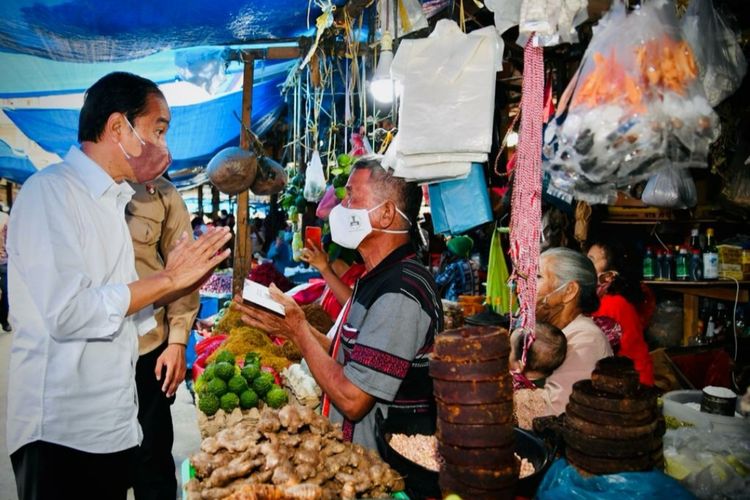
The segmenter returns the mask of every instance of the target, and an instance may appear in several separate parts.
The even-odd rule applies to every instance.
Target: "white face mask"
[[[378,205],[370,209],[354,209],[346,207],[340,204],[333,208],[329,215],[329,222],[332,240],[343,248],[352,249],[356,249],[361,243],[372,231],[376,231],[394,234],[407,234],[410,230],[392,230],[372,228],[369,218],[369,213],[382,206],[385,202],[383,202]],[[396,207],[396,211],[408,222],[408,218]]]

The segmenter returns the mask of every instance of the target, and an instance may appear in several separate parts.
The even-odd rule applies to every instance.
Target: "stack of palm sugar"
[[[582,471],[598,475],[651,470],[663,467],[662,438],[665,431],[665,424],[657,405],[657,395],[654,389],[640,384],[638,375],[630,359],[622,357],[608,357],[598,362],[590,380],[583,380],[575,383],[566,410],[563,431],[568,461]]]
[[[507,330],[487,327],[467,327],[446,332],[436,337],[433,357],[430,362],[430,374],[434,382],[434,393],[437,400],[437,429],[438,449],[444,461],[440,471],[439,481],[443,494],[455,493],[464,498],[486,499],[514,498],[514,489],[519,473],[519,465],[514,456],[513,411],[512,381],[508,369],[509,342]]]

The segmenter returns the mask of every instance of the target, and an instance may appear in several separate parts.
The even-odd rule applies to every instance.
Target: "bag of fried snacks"
[[[708,145],[718,136],[718,119],[708,103],[698,77],[699,71],[691,46],[683,39],[672,4],[664,0],[654,0],[631,12],[617,2],[594,29],[594,34],[580,66],[560,100],[556,117],[545,132],[544,169],[550,173],[552,187],[590,203],[606,203],[612,200],[617,189],[644,180],[668,164],[674,168],[705,167]]]

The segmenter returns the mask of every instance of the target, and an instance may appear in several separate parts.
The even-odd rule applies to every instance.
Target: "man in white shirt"
[[[131,480],[133,454],[141,439],[134,372],[138,356],[138,337],[154,329],[153,307],[166,304],[194,289],[204,275],[227,257],[229,252],[216,253],[231,237],[225,228],[214,229],[196,241],[186,236],[171,250],[165,269],[141,280],[136,274],[133,247],[123,212],[134,191],[125,181],[147,182],[163,174],[171,160],[165,138],[171,116],[165,98],[153,82],[128,73],[112,73],[99,80],[87,91],[79,121],[79,148],[72,147],[61,164],[50,166],[31,177],[22,188],[10,219],[7,243],[11,320],[15,328],[11,354],[8,394],[7,439],[20,499],[83,498],[124,499]]]

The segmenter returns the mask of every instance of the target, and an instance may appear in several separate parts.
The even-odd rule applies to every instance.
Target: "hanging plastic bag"
[[[731,203],[741,207],[750,208],[750,156],[746,161],[738,164],[734,162],[730,165],[725,180],[725,184],[721,194]]]
[[[738,42],[738,37],[726,24],[714,7],[712,0],[691,0],[687,10],[681,22],[681,26],[686,40],[691,44],[700,68],[700,78],[703,83],[707,99],[711,106],[715,106],[737,90],[741,84],[747,69],[747,61]]]
[[[487,277],[486,294],[486,303],[495,313],[503,315],[511,312],[511,292],[508,285],[509,275],[499,232],[495,227],[491,240]]]
[[[327,220],[329,215],[331,211],[340,201],[336,194],[336,188],[333,186],[329,186],[326,191],[324,195],[320,201],[316,210],[316,217],[321,218],[319,219]]]
[[[308,164],[305,176],[304,197],[308,202],[318,202],[325,192],[326,187],[326,183],[321,159],[318,151],[315,149]]]
[[[482,164],[473,163],[468,177],[464,179],[447,181],[429,185],[429,195],[433,226],[436,233],[456,235],[492,220],[492,212]]]
[[[397,9],[398,15],[397,20],[398,37],[423,29],[428,28],[427,18],[424,14],[419,0],[378,0],[379,26],[382,31],[388,31],[392,33],[394,29],[393,14],[394,2],[398,2]]]
[[[672,167],[666,167],[650,178],[644,190],[641,198],[644,203],[651,206],[670,208],[679,208],[679,209],[692,207],[697,204],[697,194],[695,185],[688,169],[676,169]]]
[[[628,15],[624,5],[617,3],[595,28],[593,37],[579,69],[560,100],[557,117],[546,128],[544,142],[544,169],[551,174],[552,187],[589,203],[599,203],[613,199],[617,189],[649,177],[668,164],[678,168],[707,166],[708,145],[719,136],[718,118],[709,105],[698,77],[698,67],[690,45],[684,41],[675,16],[673,4],[664,0],[654,0]]]

